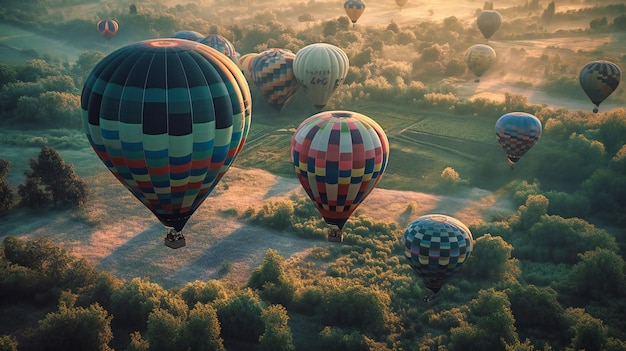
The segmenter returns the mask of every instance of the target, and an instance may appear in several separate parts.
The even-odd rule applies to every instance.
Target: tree
[[[188,311],[188,307],[180,297],[171,293],[158,284],[152,283],[148,279],[135,278],[127,282],[120,288],[113,291],[110,300],[110,307],[107,309],[112,312],[118,322],[132,330],[142,330],[146,329],[148,316],[150,312],[157,308],[161,308],[178,317],[184,317]]]
[[[473,350],[495,351],[500,350],[504,351],[507,344],[515,344],[519,342],[515,326],[515,321],[507,295],[503,292],[491,289],[479,291],[478,297],[470,301],[469,306],[469,311],[467,315],[467,323],[459,327],[451,328],[451,350],[462,350],[467,348],[467,345],[472,345]]]
[[[572,322],[572,327],[574,334],[574,336],[571,341],[571,345],[574,350],[597,351],[601,351],[606,343],[607,341],[607,329],[603,324],[602,320],[595,318],[582,310],[582,309],[569,308],[565,311],[567,316]]]
[[[295,350],[292,337],[291,330],[288,324],[289,317],[288,317],[286,309],[281,305],[272,305],[263,311],[262,316],[265,328],[264,333],[259,337],[261,351],[290,351]]]
[[[511,309],[515,319],[515,324],[520,333],[523,331],[533,334],[532,331],[537,331],[536,335],[551,335],[555,336],[563,335],[566,327],[565,321],[563,317],[564,313],[564,309],[557,300],[557,291],[548,287],[539,287],[532,285],[526,286],[516,283],[505,289],[511,304]],[[565,343],[568,340],[560,340]]]
[[[137,331],[130,334],[130,342],[125,351],[148,351],[149,349],[149,345],[148,341],[144,340],[139,332],[138,333]]]
[[[542,261],[549,261],[555,263],[577,264],[579,258],[578,254],[598,248],[604,248],[616,252],[618,251],[618,246],[614,237],[604,230],[599,228],[579,218],[570,218],[566,219],[559,216],[544,215],[539,222],[533,225],[529,232],[529,243],[533,243],[526,247],[524,252],[524,256],[531,260]]]
[[[371,350],[366,337],[357,331],[354,331],[347,333],[341,328],[326,326],[319,334],[319,345],[316,349],[328,351],[367,351]]]
[[[0,351],[17,351],[18,349],[18,342],[14,337],[7,335],[2,335],[4,336],[0,336]]]
[[[551,1],[543,12],[541,18],[544,23],[550,23],[555,13],[555,2]]]
[[[599,18],[595,18],[591,20],[589,24],[590,28],[590,29],[594,30],[602,28],[607,26],[608,22],[607,18],[606,17],[603,17]]]
[[[475,240],[472,254],[464,266],[462,274],[472,278],[487,279],[494,281],[499,281],[506,278],[515,279],[520,270],[517,266],[517,261],[510,257],[514,247],[498,236],[493,237],[491,234],[486,234]]]
[[[525,205],[520,206],[518,210],[519,218],[517,229],[523,231],[530,229],[534,224],[540,221],[542,215],[546,215],[549,203],[548,199],[543,195],[530,195],[527,199]]]
[[[15,69],[12,67],[6,64],[2,63],[0,63],[0,87],[1,87],[9,83],[12,83],[16,81],[16,77],[17,73]]]
[[[51,196],[52,203],[56,206],[77,206],[85,202],[88,195],[87,185],[85,181],[79,178],[74,172],[73,166],[65,163],[57,151],[50,147],[44,146],[41,150],[37,159],[31,158],[30,162],[31,172],[26,172],[27,182],[23,192],[38,201],[41,197],[41,192],[38,191],[40,185],[45,187],[45,189]]]
[[[460,181],[460,177],[458,173],[451,167],[447,167],[442,171],[441,175],[442,183],[443,186],[451,186],[455,185]]]
[[[166,310],[157,307],[148,314],[147,327],[145,335],[149,345],[149,350],[160,351],[175,351],[179,350],[179,336],[183,327],[183,321],[181,317],[174,315]]]
[[[622,257],[612,250],[597,248],[579,255],[580,261],[572,267],[566,279],[566,286],[571,287],[566,291],[572,291],[580,297],[585,299],[592,298],[600,300],[618,298],[622,298],[626,296],[626,263]]]
[[[204,350],[209,351],[226,351],[220,334],[221,330],[216,310],[209,304],[197,303],[190,312],[188,317],[182,328],[180,344],[186,346],[189,350],[200,351]]]
[[[37,331],[34,335],[34,342],[38,345],[40,350],[85,350],[112,351],[112,349],[108,344],[113,340],[113,333],[110,325],[113,317],[97,303],[93,304],[86,308],[73,306],[77,296],[68,292],[64,292],[61,297],[59,303],[58,311],[50,313],[40,322]]]
[[[25,206],[31,208],[40,208],[44,207],[52,201],[51,196],[40,187],[38,179],[30,172],[26,172],[26,183],[18,185],[18,194],[20,197],[20,205]]]
[[[279,304],[286,306],[292,302],[295,294],[296,288],[295,283],[293,278],[289,277],[284,268],[283,258],[275,249],[268,249],[261,266],[256,268],[252,273],[248,281],[248,287],[259,291],[260,296],[272,303]]]
[[[10,169],[11,164],[8,160],[0,159],[0,215],[6,212],[12,207],[13,201],[13,193],[6,179],[6,175]]]
[[[218,318],[221,324],[222,332],[223,337],[253,343],[257,343],[264,329],[262,317],[263,305],[259,298],[255,295],[253,291],[246,289],[236,294],[226,301],[220,304],[217,308]]]
[[[358,329],[365,333],[377,336],[383,335],[387,330],[386,324],[389,318],[388,306],[390,305],[390,299],[386,292],[376,289],[366,288],[361,285],[355,285],[346,287],[340,286],[327,290],[318,311],[324,323],[328,325]]]
[[[205,304],[226,297],[226,292],[224,287],[220,280],[211,280],[206,282],[196,281],[187,283],[181,290],[180,294],[182,298],[187,304],[192,309],[198,302]]]

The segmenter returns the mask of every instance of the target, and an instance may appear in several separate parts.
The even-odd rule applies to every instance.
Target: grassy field
[[[364,114],[376,120],[385,130],[390,143],[390,156],[387,170],[379,186],[386,189],[421,191],[432,191],[440,181],[440,174],[447,167],[452,167],[463,177],[473,172],[478,161],[492,159],[496,162],[501,161],[506,163],[503,152],[496,140],[494,132],[494,121],[472,116],[458,116],[453,114],[434,111],[413,110],[409,107],[391,107],[370,103],[356,103],[349,110]],[[279,116],[253,113],[253,120],[247,143],[236,162],[238,167],[259,168],[281,176],[294,177],[293,169],[290,162],[290,144],[293,133],[302,120],[310,116],[302,113],[292,115],[287,104]]]

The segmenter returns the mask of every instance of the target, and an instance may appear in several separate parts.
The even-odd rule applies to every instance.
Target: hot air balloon
[[[344,3],[344,9],[347,15],[353,24],[354,25],[363,13],[365,9],[365,3],[360,0],[346,0]]]
[[[585,65],[582,69],[579,75],[579,81],[584,91],[595,106],[592,112],[597,113],[600,103],[604,101],[618,86],[620,82],[621,72],[619,67],[613,63],[608,61],[592,61]]]
[[[477,24],[479,29],[485,38],[487,39],[491,38],[493,34],[497,31],[500,26],[502,22],[502,18],[499,12],[492,10],[482,10],[479,14],[477,18]]]
[[[402,243],[405,249],[405,256],[414,270],[422,280],[426,288],[430,289],[434,293],[423,300],[427,302],[433,299],[442,286],[456,273],[470,257],[473,247],[473,237],[468,227],[458,220],[450,216],[439,214],[430,214],[419,217],[409,224],[402,238]]]
[[[238,62],[238,65],[241,70],[248,81],[248,82],[252,83],[251,73],[250,71],[251,65],[255,57],[256,58],[259,54],[257,53],[249,53],[241,56]]]
[[[344,80],[347,75],[349,66],[349,60],[345,52],[338,47],[327,43],[317,43],[306,46],[297,52],[293,65],[294,74],[302,90],[316,108],[322,109],[338,88],[342,85]]]
[[[408,0],[395,0],[396,4],[401,8],[405,6],[407,4]]]
[[[119,28],[119,27],[118,23],[114,20],[102,20],[98,22],[97,26],[98,30],[103,37],[105,37],[105,39],[110,40],[117,32]]]
[[[495,128],[497,139],[504,150],[512,168],[519,160],[540,138],[542,131],[542,126],[540,120],[533,115],[523,112],[511,112],[502,116],[497,120]]]
[[[295,58],[295,54],[288,50],[276,48],[271,48],[260,53],[252,62],[250,69],[251,76],[254,83],[266,97],[269,104],[279,111],[297,91],[299,86],[293,71],[293,62]]]
[[[196,209],[203,203],[233,162],[243,146],[250,126],[251,102],[249,87],[242,73],[234,63],[217,51],[197,42],[169,38],[143,41],[122,47],[102,59],[94,68],[84,84],[81,99],[81,108],[84,130],[91,145],[98,156],[118,180],[167,227],[166,245],[175,248],[186,245],[181,231]]]
[[[481,44],[477,44],[469,47],[465,54],[465,62],[467,63],[468,67],[476,76],[476,77],[480,77],[487,69],[491,67],[496,58],[496,53],[493,48],[487,45]],[[478,82],[479,78],[474,81]]]
[[[331,227],[328,238],[329,241],[342,242],[343,235],[341,231],[350,216],[380,181],[388,162],[389,152],[389,143],[384,130],[371,118],[359,113],[350,111],[328,111],[316,114],[303,121],[294,133],[291,144],[291,155],[296,174],[303,188],[324,219]]]
[[[184,31],[179,31],[173,34],[171,37],[172,38],[184,39],[193,41],[197,41],[206,37],[202,34],[198,32],[189,30],[182,30]]]
[[[228,40],[224,37],[218,34],[209,34],[209,35],[197,41],[208,46],[220,52],[230,58],[233,62],[237,63],[238,61],[237,54],[233,44]]]

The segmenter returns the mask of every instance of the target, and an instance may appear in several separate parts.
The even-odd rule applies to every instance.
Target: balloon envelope
[[[249,87],[239,68],[225,56],[202,44],[181,39],[154,39],[127,45],[106,56],[96,65],[88,77],[82,91],[81,108],[84,130],[93,149],[114,176],[166,226],[181,230],[189,218],[207,197],[230,166],[243,146],[250,126],[251,102]]]
[[[238,65],[241,70],[248,81],[248,82],[252,83],[253,82],[251,76],[251,71],[250,71],[253,60],[260,54],[257,53],[249,53],[241,56],[238,61]]]
[[[365,4],[363,1],[359,0],[348,0],[344,2],[344,9],[347,15],[353,24],[355,24],[365,10]]]
[[[293,71],[293,63],[295,58],[295,54],[288,50],[276,48],[272,48],[262,52],[252,61],[250,70],[253,82],[263,93],[266,97],[269,104],[276,109],[280,110],[297,91],[299,87],[299,85]]]
[[[396,4],[401,8],[407,4],[408,0],[395,0]]]
[[[496,58],[496,53],[494,49],[487,45],[481,44],[476,44],[469,47],[465,54],[464,59],[467,64],[469,69],[479,78],[485,71],[491,67]]]
[[[621,72],[618,66],[611,62],[607,61],[592,61],[585,65],[581,70],[579,75],[579,79],[581,86],[589,98],[596,107],[594,108],[594,112],[598,112],[599,105],[617,88],[620,82]]]
[[[291,155],[296,174],[305,191],[327,223],[342,228],[350,216],[380,181],[388,163],[389,145],[385,132],[374,120],[360,113],[349,111],[329,111],[315,114],[301,123],[294,134],[291,144]]]
[[[171,38],[184,39],[193,41],[197,41],[205,37],[204,35],[198,32],[194,31],[186,30],[182,30],[184,31],[179,31],[175,33],[171,36]]]
[[[523,112],[511,112],[502,116],[497,120],[495,128],[498,141],[504,150],[508,159],[511,164],[515,164],[540,138],[542,131],[542,126],[540,120],[533,115]]]
[[[404,247],[405,256],[426,287],[436,293],[463,265],[470,257],[473,247],[473,238],[469,229],[460,221],[452,217],[439,214],[429,214],[418,218],[408,225],[402,238],[402,243]]]
[[[494,33],[498,30],[502,22],[502,18],[498,11],[490,10],[482,10],[479,14],[477,18],[477,24],[479,29],[485,38],[488,39],[492,37]]]
[[[222,36],[218,34],[209,34],[209,35],[197,41],[208,46],[218,51],[228,57],[234,62],[236,63],[238,62],[237,53],[233,44],[229,40]]]
[[[102,36],[109,40],[116,34],[119,28],[119,27],[118,23],[114,20],[102,20],[98,22],[97,26],[98,30]]]
[[[302,90],[316,108],[320,109],[324,107],[335,92],[342,85],[344,80],[347,75],[349,67],[349,61],[345,52],[338,47],[330,44],[322,43],[317,43],[306,46],[297,52],[293,65],[294,74]]]

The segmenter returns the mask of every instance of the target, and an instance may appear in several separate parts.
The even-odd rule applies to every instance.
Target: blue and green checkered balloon
[[[122,47],[102,59],[94,68],[87,79],[82,91],[81,106],[84,130],[93,149],[114,176],[166,226],[180,231],[194,212],[208,196],[228,169],[245,143],[251,120],[251,100],[249,87],[241,71],[230,59],[205,45],[187,40],[169,38],[143,41]]]
[[[470,231],[465,224],[450,216],[438,214],[430,214],[419,217],[409,224],[402,238],[402,243],[405,249],[405,256],[414,270],[423,281],[427,288],[437,293],[453,274],[457,272],[470,257],[473,247],[473,239]]]

